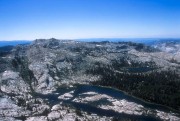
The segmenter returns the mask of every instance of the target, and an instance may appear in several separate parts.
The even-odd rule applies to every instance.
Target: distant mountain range
[[[166,42],[170,43],[174,42],[172,43],[176,42],[174,43],[180,43],[180,38],[174,38],[176,39],[168,38],[86,38],[84,39],[74,39],[77,41],[92,42],[100,42],[104,41],[115,42],[129,42],[142,43],[148,45],[153,45],[162,43]],[[3,40],[1,41],[0,42],[0,47],[5,46],[15,46],[21,44],[29,44],[33,41],[27,40],[15,40],[7,41]]]
[[[13,40],[11,41],[0,41],[0,47],[7,46],[15,46],[21,44],[29,44],[33,41],[23,40]]]
[[[142,43],[147,45],[151,45],[159,43],[168,42],[176,42],[180,43],[180,38],[89,38],[87,39],[75,39],[78,41],[93,42],[91,41],[96,42],[106,41],[115,42],[129,42]]]

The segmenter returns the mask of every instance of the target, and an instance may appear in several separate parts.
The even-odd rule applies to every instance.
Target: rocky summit
[[[175,43],[171,42],[165,43],[160,43],[150,46],[138,43],[128,42],[111,42],[107,41],[97,42],[88,42],[69,40],[58,40],[53,38],[51,39],[37,39],[30,44],[4,47],[0,47],[0,120],[5,121],[76,121],[104,121],[115,120],[130,121],[135,119],[141,121],[151,120],[180,121],[180,43]]]

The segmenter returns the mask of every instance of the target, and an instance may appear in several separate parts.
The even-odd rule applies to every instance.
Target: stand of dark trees
[[[88,74],[99,75],[102,77],[99,81],[93,82],[94,85],[108,86],[116,88],[124,91],[130,94],[143,99],[147,101],[153,102],[171,107],[176,110],[180,111],[180,80],[178,74],[174,71],[166,70],[168,71],[157,70],[159,71],[154,70],[149,72],[143,73],[138,73],[120,72],[114,71],[114,68],[118,66],[113,67],[111,66],[105,66],[98,63],[97,65],[87,71]]]

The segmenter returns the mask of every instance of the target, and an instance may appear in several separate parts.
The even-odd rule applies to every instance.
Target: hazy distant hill
[[[129,42],[142,43],[148,45],[153,45],[163,43],[169,42],[168,43],[172,42],[171,43],[173,42],[180,43],[180,39],[178,38],[174,39],[168,38],[88,38],[86,39],[76,39],[77,41],[92,42],[92,41],[95,42],[109,41],[110,42]]]
[[[14,40],[10,41],[0,41],[0,47],[5,46],[10,46],[8,45],[15,46],[19,44],[29,44],[33,41],[21,40]]]
[[[75,39],[75,41],[91,42],[100,42],[104,41],[115,42],[129,42],[142,43],[148,45],[155,45],[163,43],[180,43],[180,39],[169,39],[153,38],[87,38],[83,39]],[[4,41],[0,41],[0,47],[5,46],[10,46],[8,45],[15,46],[19,44],[28,44],[32,43],[32,41],[26,40],[16,40],[6,41],[2,40]]]

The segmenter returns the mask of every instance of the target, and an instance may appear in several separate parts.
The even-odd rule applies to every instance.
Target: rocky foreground
[[[43,39],[39,39],[28,45],[21,45],[17,46],[10,51],[2,53],[0,57],[0,120],[15,121],[13,120],[41,121],[51,121],[58,120],[62,121],[87,120],[131,120],[131,118],[126,118],[115,116],[99,115],[87,111],[83,111],[70,104],[63,102],[71,100],[70,102],[87,104],[103,99],[105,99],[110,103],[106,104],[99,104],[95,106],[103,110],[110,110],[119,114],[123,114],[139,116],[150,116],[155,117],[156,120],[171,120],[176,121],[180,120],[179,116],[180,104],[180,58],[178,51],[163,51],[162,48],[146,46],[142,44],[138,44],[129,42],[81,42],[69,40]],[[97,85],[114,87],[123,90],[129,94],[139,97],[145,100],[165,105],[174,109],[176,113],[169,111],[156,110],[146,109],[143,105],[123,99],[117,99],[105,93],[103,95],[93,91],[83,93],[79,93],[75,96],[73,90],[62,92],[57,90],[63,86],[70,87],[74,87],[76,84]],[[55,98],[55,102],[51,101]]]

